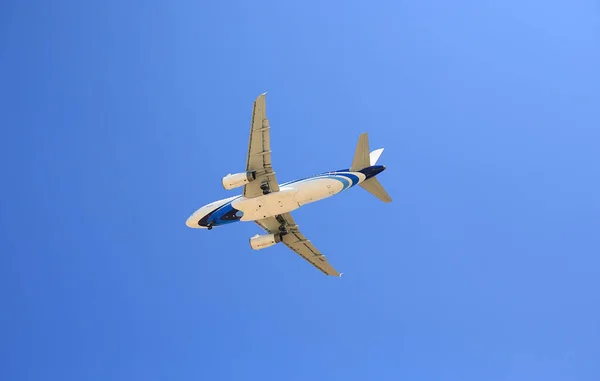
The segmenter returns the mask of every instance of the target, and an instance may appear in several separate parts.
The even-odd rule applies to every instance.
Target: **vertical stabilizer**
[[[370,165],[372,166],[376,165],[377,162],[381,155],[384,150],[384,148],[380,148],[380,149],[375,150],[370,153]]]

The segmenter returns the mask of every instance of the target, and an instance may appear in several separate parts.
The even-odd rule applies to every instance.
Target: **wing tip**
[[[267,92],[265,92],[257,96],[255,100],[255,104],[261,100],[265,100],[266,98],[266,96]]]

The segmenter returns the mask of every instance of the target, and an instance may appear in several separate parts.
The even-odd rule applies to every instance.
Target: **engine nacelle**
[[[233,174],[228,174],[227,176],[223,177],[222,181],[223,187],[227,190],[229,190],[240,187],[252,181],[256,178],[256,172],[252,171],[248,171],[250,172],[245,172]]]
[[[274,245],[282,240],[282,233],[272,233],[274,234],[258,235],[258,234],[250,238],[250,245],[254,250],[258,250],[266,248]]]

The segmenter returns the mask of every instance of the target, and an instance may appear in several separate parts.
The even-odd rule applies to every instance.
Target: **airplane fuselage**
[[[330,197],[354,186],[382,172],[386,168],[381,165],[374,165],[358,171],[343,170],[327,172],[281,184],[279,191],[270,193],[257,197],[247,198],[240,195],[216,201],[202,207],[193,213],[186,221],[186,226],[194,228],[209,228],[221,226],[239,221],[254,221],[290,212],[304,205]]]

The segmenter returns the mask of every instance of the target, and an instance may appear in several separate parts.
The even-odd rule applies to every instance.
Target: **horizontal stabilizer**
[[[391,197],[388,194],[376,177],[373,177],[359,184],[361,187],[382,201],[387,203],[392,201]]]
[[[354,156],[351,168],[349,169],[352,171],[358,171],[362,169],[366,168],[370,166],[370,160],[369,149],[368,134],[363,132],[359,137]]]

